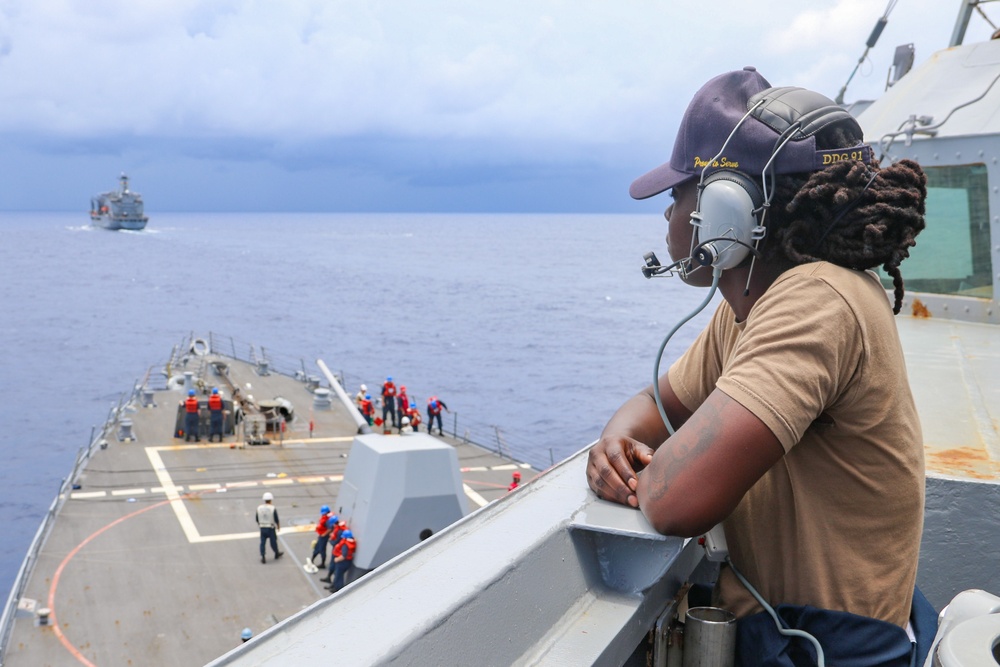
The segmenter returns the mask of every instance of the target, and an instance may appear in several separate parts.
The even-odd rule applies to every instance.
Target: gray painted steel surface
[[[335,509],[361,539],[354,557],[354,566],[366,570],[374,569],[426,538],[465,516],[467,507],[457,455],[453,447],[425,433],[415,433],[403,436],[388,436],[380,434],[367,434],[356,437],[351,447]]]

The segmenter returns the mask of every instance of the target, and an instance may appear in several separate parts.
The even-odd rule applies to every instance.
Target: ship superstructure
[[[148,221],[148,217],[144,213],[144,204],[141,194],[129,190],[129,177],[123,172],[119,177],[120,185],[118,190],[103,193],[91,198],[90,218],[93,224],[111,230],[127,230],[136,231],[144,229]]]

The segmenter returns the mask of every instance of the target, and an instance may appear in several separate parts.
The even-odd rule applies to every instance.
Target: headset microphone
[[[654,252],[651,251],[643,255],[645,265],[641,267],[641,272],[646,278],[659,277],[671,277],[675,272],[679,273],[683,276],[687,275],[691,269],[691,258],[685,258],[666,266],[662,266]]]

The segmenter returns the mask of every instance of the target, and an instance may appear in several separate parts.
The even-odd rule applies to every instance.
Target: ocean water
[[[362,382],[375,389],[391,374],[422,405],[435,394],[449,405],[445,426],[493,448],[500,440],[505,451],[542,469],[595,441],[605,421],[622,402],[652,380],[654,356],[664,334],[704,298],[704,291],[684,286],[678,279],[644,280],[639,270],[643,254],[652,248],[665,261],[664,220],[658,215],[328,214],[154,214],[144,232],[111,232],[90,227],[84,214],[0,213],[0,438],[0,511],[7,527],[0,549],[0,591],[9,591],[30,541],[76,456],[121,397],[151,368],[158,373],[174,346],[190,335],[214,339],[243,357],[264,351],[277,368],[319,374],[316,358],[343,375],[350,393]],[[678,333],[665,351],[663,368],[683,350],[707,320],[711,306]]]

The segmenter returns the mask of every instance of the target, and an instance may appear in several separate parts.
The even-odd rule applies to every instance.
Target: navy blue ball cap
[[[779,137],[791,120],[801,119],[805,125],[783,147],[773,163],[774,173],[782,174],[814,171],[823,167],[822,156],[816,150],[815,133],[830,123],[850,120],[850,114],[822,95],[799,88],[772,88],[769,82],[752,67],[726,73],[710,80],[695,94],[681,120],[670,161],[635,180],[628,191],[634,199],[644,199],[661,193],[701,174],[705,168],[729,168],[759,178],[777,145]],[[762,100],[757,110],[740,125],[750,109]],[[727,139],[738,125],[738,129],[726,145]]]

